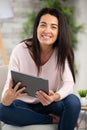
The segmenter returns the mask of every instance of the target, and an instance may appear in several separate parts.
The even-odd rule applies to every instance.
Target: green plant
[[[79,93],[80,97],[86,97],[87,95],[87,90],[78,90],[78,95]]]
[[[24,25],[23,23],[23,27],[22,36],[25,37],[31,37],[32,35],[32,30],[34,22],[34,21],[36,14],[34,11],[31,13],[27,14],[27,19],[28,17],[27,21],[25,21]]]

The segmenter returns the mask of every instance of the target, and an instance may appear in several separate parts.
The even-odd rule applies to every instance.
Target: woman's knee
[[[77,110],[75,109],[80,110],[81,106],[80,100],[76,95],[72,94],[70,94],[70,95],[66,97],[65,102],[65,104],[68,104],[71,108]]]

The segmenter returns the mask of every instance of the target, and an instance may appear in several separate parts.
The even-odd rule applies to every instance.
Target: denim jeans
[[[63,99],[59,101],[54,102],[47,106],[43,106],[41,103],[33,104],[26,103],[20,100],[16,100],[9,106],[4,106],[1,102],[0,105],[0,120],[8,124],[14,125],[17,126],[23,126],[37,124],[52,124],[52,118],[49,114],[51,113],[59,116],[60,118],[58,125],[58,130],[74,130],[74,128],[76,125],[79,115],[80,111],[80,107],[81,107],[79,99],[76,95],[70,94],[70,95]]]

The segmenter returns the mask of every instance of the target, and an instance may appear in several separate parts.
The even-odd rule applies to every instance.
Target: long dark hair
[[[69,66],[73,76],[74,81],[75,81],[74,66],[74,55],[73,50],[70,43],[69,34],[69,30],[68,25],[65,18],[62,13],[58,10],[53,8],[44,8],[41,10],[40,11],[36,17],[34,24],[33,31],[32,45],[32,49],[34,57],[34,60],[37,66],[38,70],[39,73],[41,64],[40,55],[40,47],[39,42],[37,38],[37,28],[40,21],[41,16],[46,15],[44,14],[49,14],[54,16],[58,19],[59,23],[58,28],[59,28],[59,32],[58,37],[54,44],[53,43],[53,48],[55,48],[56,46],[57,50],[57,63],[59,67],[60,65],[60,69],[61,69],[63,73],[65,66],[65,62],[67,58],[69,65]]]

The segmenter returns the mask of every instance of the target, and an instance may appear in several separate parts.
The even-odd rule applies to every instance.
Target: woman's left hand
[[[45,106],[50,104],[54,101],[55,97],[55,93],[51,90],[49,90],[49,94],[48,95],[44,92],[40,90],[41,91],[37,91],[36,94],[36,96],[43,105]]]

